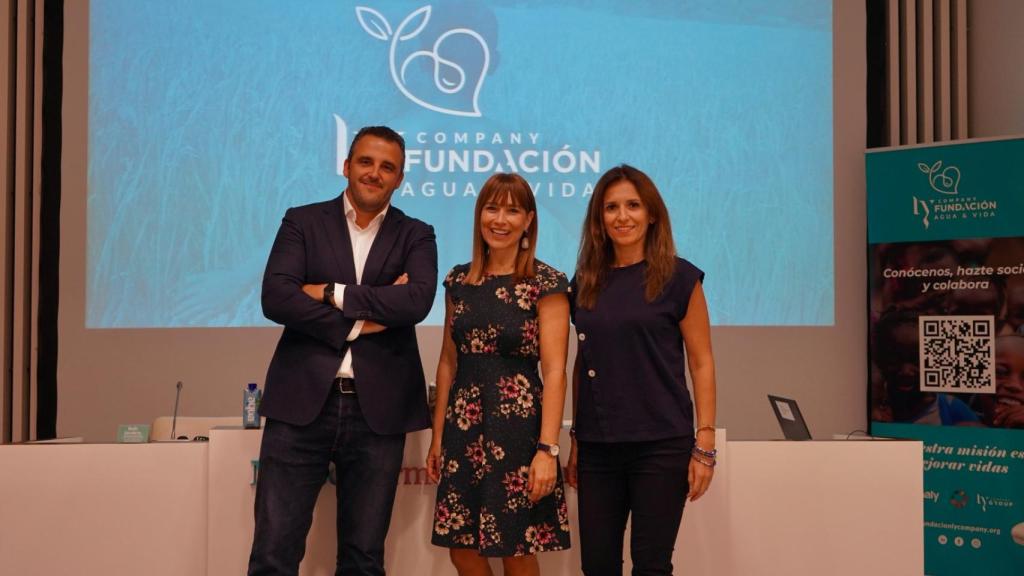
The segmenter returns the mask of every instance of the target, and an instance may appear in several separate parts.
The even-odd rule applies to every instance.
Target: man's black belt
[[[353,378],[348,378],[338,377],[334,379],[334,384],[342,394],[356,394],[355,382]]]

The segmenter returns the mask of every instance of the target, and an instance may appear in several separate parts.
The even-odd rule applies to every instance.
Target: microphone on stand
[[[176,385],[176,394],[175,403],[172,420],[171,440],[176,440],[176,420],[178,412],[180,396],[183,385],[181,381],[178,381]]]

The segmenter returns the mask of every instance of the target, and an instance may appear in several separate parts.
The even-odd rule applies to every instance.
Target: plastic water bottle
[[[260,426],[259,405],[262,394],[258,388],[256,383],[249,383],[243,393],[243,427],[247,429],[258,429]]]

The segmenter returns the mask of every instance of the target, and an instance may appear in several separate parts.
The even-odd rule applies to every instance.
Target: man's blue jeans
[[[336,574],[378,576],[384,574],[384,544],[389,526],[404,450],[405,434],[379,435],[370,430],[362,414],[357,395],[340,393],[336,388],[331,393],[320,414],[308,426],[295,426],[268,418],[262,440],[255,506],[255,531],[248,572],[250,576],[277,575],[297,575],[318,495],[328,475],[329,464],[333,461],[337,472],[337,529],[338,551]]]

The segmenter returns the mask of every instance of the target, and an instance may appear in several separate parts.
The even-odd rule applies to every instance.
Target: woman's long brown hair
[[[576,299],[578,307],[592,309],[596,303],[598,295],[604,286],[608,273],[614,267],[614,247],[607,235],[603,218],[605,199],[608,188],[621,181],[628,181],[633,185],[653,221],[647,229],[644,250],[646,265],[644,284],[645,300],[650,303],[660,294],[674,273],[676,253],[668,211],[661,196],[653,182],[645,173],[631,166],[623,164],[607,171],[598,181],[589,204],[584,222],[576,272],[577,290]]]
[[[529,184],[519,174],[505,173],[496,173],[487,180],[481,189],[476,202],[473,229],[473,253],[469,271],[464,281],[465,284],[479,284],[483,278],[487,253],[487,246],[480,231],[482,210],[487,203],[508,204],[520,207],[528,213],[534,213],[532,221],[523,234],[530,244],[525,249],[520,246],[516,259],[514,274],[515,279],[530,278],[535,275],[534,265],[538,226],[538,222],[535,199]]]

